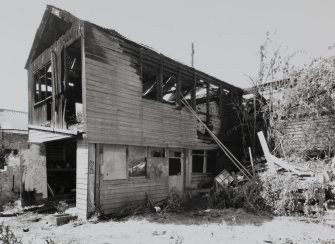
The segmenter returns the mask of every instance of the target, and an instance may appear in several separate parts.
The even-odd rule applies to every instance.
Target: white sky
[[[335,44],[335,33],[334,29],[335,17],[335,1],[283,0],[278,1],[264,0],[243,1],[233,0],[202,1],[198,0],[167,0],[163,1],[155,0],[121,0],[117,1],[109,0],[53,0],[45,1],[41,0],[2,1],[0,12],[0,108],[6,108],[27,111],[27,76],[24,66],[36,31],[39,25],[47,3],[70,12],[81,19],[88,20],[96,24],[116,30],[131,40],[145,44],[166,55],[189,65],[191,61],[191,43],[195,42],[195,68],[199,69],[236,86],[246,87],[250,86],[246,75],[255,76],[258,71],[259,59],[259,47],[265,40],[266,32],[275,33],[275,44],[279,45],[290,52],[301,50],[307,52],[301,60],[306,61],[308,57],[329,55],[328,46]]]

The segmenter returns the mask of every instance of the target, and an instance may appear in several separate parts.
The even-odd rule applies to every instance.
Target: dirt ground
[[[335,212],[328,212],[323,216],[317,218],[295,217],[272,217],[265,214],[259,215],[250,214],[240,209],[229,209],[225,210],[208,210],[178,214],[169,213],[167,214],[148,214],[144,216],[135,216],[122,221],[114,221],[110,220],[97,223],[74,221],[59,227],[52,226],[48,223],[48,215],[28,213],[15,217],[0,218],[0,222],[10,226],[16,236],[22,238],[23,243],[30,243],[34,244],[45,243],[92,243],[96,244],[105,243],[171,243],[175,244],[188,243],[298,243],[335,243]],[[29,228],[29,232],[23,232],[23,228]]]

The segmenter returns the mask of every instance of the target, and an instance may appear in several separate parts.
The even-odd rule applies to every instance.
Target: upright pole
[[[191,46],[191,65],[194,69],[194,43],[192,43]]]

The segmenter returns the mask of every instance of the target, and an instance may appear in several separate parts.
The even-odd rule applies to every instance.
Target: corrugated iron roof
[[[27,128],[28,122],[28,113],[24,112],[6,109],[1,109],[0,107],[0,129],[11,130],[23,130],[27,131],[29,129]]]

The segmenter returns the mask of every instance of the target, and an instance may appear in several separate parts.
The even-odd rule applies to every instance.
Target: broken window
[[[147,99],[153,100],[157,100],[157,86],[158,72],[151,68],[147,67],[143,67],[142,72],[142,96]]]
[[[81,44],[80,39],[66,48],[63,53],[63,76],[62,89],[64,94],[65,100],[64,104],[65,116],[64,120],[66,121],[68,127],[82,124],[83,115],[82,112],[82,76],[81,53]]]
[[[195,173],[214,173],[216,168],[216,159],[217,151],[213,150],[193,150],[192,153],[192,172]]]
[[[177,150],[170,149],[169,152],[169,176],[177,175],[181,175],[181,168],[182,152]]]
[[[206,167],[206,173],[210,173],[214,174],[216,169],[216,159],[217,151],[210,150],[212,151],[206,151],[207,155],[205,156],[207,156]]]
[[[166,75],[164,76],[163,77],[163,102],[170,103],[168,104],[175,105],[176,103],[176,98],[177,80],[175,76],[171,75]]]
[[[149,157],[153,157],[164,158],[165,156],[165,149],[163,148],[159,148],[151,147],[148,149],[149,153]]]
[[[203,173],[203,169],[205,156],[205,151],[203,150],[193,150],[192,153],[192,172],[195,173]]]
[[[129,146],[128,148],[128,173],[129,177],[141,177],[146,176],[147,156],[147,147]]]
[[[34,97],[35,103],[37,103],[45,100],[51,98],[52,94],[52,71],[51,64],[50,62],[46,64],[41,68],[33,75],[34,79],[34,89],[35,87],[34,93]]]

